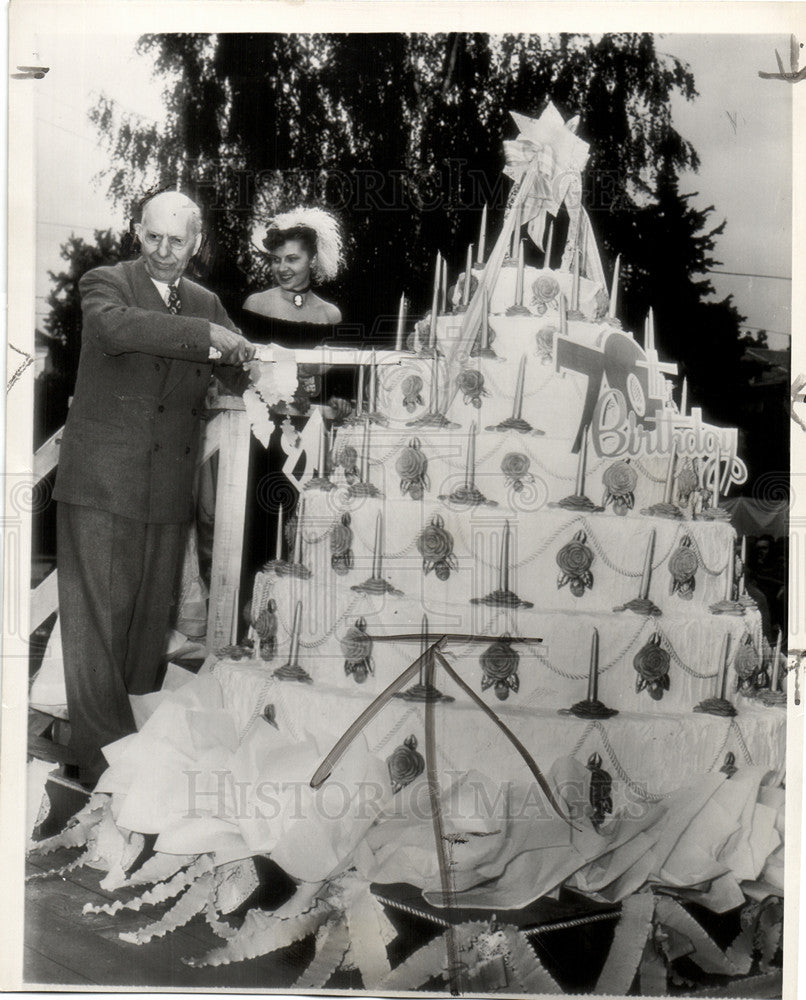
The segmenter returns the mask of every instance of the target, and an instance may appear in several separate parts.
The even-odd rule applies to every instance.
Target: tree
[[[47,301],[50,311],[44,322],[43,334],[49,347],[50,367],[37,380],[35,426],[35,447],[37,447],[61,426],[66,418],[69,398],[72,394],[76,376],[81,343],[81,309],[78,283],[83,274],[94,267],[118,262],[124,255],[120,239],[110,230],[95,230],[93,244],[73,234],[61,245],[60,255],[67,263],[66,269],[60,272],[48,271],[52,286]]]
[[[109,186],[114,199],[125,201],[157,182],[175,181],[201,201],[214,228],[219,251],[214,280],[238,301],[266,279],[260,258],[250,250],[252,224],[302,201],[316,201],[345,215],[351,270],[336,289],[345,315],[370,327],[406,290],[420,312],[427,307],[429,272],[437,248],[458,268],[468,242],[475,241],[482,202],[491,201],[491,228],[500,223],[508,190],[501,178],[501,140],[513,132],[507,111],[537,112],[549,97],[567,114],[582,114],[581,133],[591,141],[592,157],[587,183],[606,211],[653,192],[657,145],[663,141],[675,168],[696,167],[696,153],[673,129],[668,101],[674,90],[694,96],[693,80],[680,63],[657,55],[651,35],[613,34],[596,41],[579,35],[490,37],[482,34],[272,35],[144,35],[138,49],[152,55],[165,81],[166,118],[162,129],[121,113],[106,99],[92,113],[110,151]],[[615,233],[605,235],[607,250]]]

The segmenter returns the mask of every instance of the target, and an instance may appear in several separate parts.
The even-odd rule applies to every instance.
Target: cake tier
[[[549,611],[542,607],[513,609],[455,601],[459,588],[446,583],[438,600],[424,600],[421,594],[369,594],[351,589],[350,579],[360,586],[368,574],[355,569],[347,578],[317,575],[307,580],[290,580],[270,572],[258,576],[255,595],[261,608],[270,597],[276,602],[278,648],[268,666],[272,671],[288,661],[295,605],[302,601],[299,665],[315,680],[351,692],[357,685],[353,676],[346,676],[344,636],[362,618],[369,636],[409,635],[410,641],[374,642],[372,652],[373,673],[365,679],[361,688],[372,697],[384,689],[419,655],[422,619],[425,613],[432,639],[442,634],[489,637],[489,641],[450,643],[463,679],[491,705],[500,704],[492,686],[483,692],[481,655],[501,635],[542,639],[540,644],[513,643],[511,648],[518,654],[517,691],[508,686],[507,702],[522,711],[567,709],[587,696],[592,630],[599,630],[598,696],[609,708],[659,718],[675,713],[689,715],[698,703],[716,695],[725,639],[729,637],[726,697],[735,702],[738,680],[733,664],[736,651],[749,638],[755,650],[760,649],[760,623],[757,611],[744,617],[718,616],[677,607],[657,618],[625,612]],[[635,657],[655,638],[669,655],[669,686],[656,701],[646,688],[638,692]],[[388,581],[400,588],[399,574],[390,571]],[[450,691],[460,701],[467,699],[461,692]]]
[[[648,597],[665,613],[682,615],[706,611],[727,596],[728,555],[732,550],[734,531],[728,523],[680,522],[635,513],[620,518],[611,512],[581,513],[554,507],[530,508],[534,496],[528,485],[518,493],[500,475],[477,481],[480,489],[498,506],[462,506],[450,500],[441,500],[433,483],[421,502],[402,495],[391,457],[381,469],[372,469],[371,478],[386,495],[375,497],[352,495],[346,486],[330,491],[305,490],[304,560],[318,579],[331,579],[332,530],[348,514],[354,568],[338,580],[348,588],[371,575],[378,514],[382,515],[383,574],[409,598],[420,600],[425,611],[438,610],[443,602],[469,607],[472,599],[483,597],[499,586],[502,534],[509,523],[509,587],[538,609],[571,612],[609,612],[638,596],[648,543],[655,532]],[[672,594],[673,574],[684,538],[697,558],[693,590],[678,587]],[[450,536],[452,571],[444,581],[433,568],[424,573],[422,550],[433,557],[428,565],[438,562],[449,539],[433,529],[435,518]],[[586,553],[565,548],[581,536],[592,558],[589,568],[592,584],[580,592],[567,570],[584,569]],[[452,492],[464,483],[461,477],[441,487]],[[428,463],[439,466],[438,457]]]
[[[738,768],[755,765],[782,772],[785,748],[785,710],[746,706],[735,720],[691,713],[674,713],[661,717],[626,711],[602,723],[559,715],[547,708],[508,703],[495,705],[495,712],[518,738],[545,773],[556,759],[568,755],[584,761],[597,751],[614,780],[613,795],[616,810],[630,803],[662,796],[723,765],[726,753],[733,752]],[[319,742],[340,737],[375,697],[373,686],[329,682],[319,676],[312,685],[273,679],[270,670],[253,662],[220,661],[215,670],[227,709],[234,712],[239,733],[270,705],[280,736],[298,742],[310,731]],[[459,695],[454,703],[433,705],[439,772],[455,781],[456,774],[479,768],[503,782],[528,778],[526,767],[504,734],[452,685],[449,693]],[[358,755],[365,753],[385,759],[412,734],[423,751],[426,706],[393,698],[364,729],[365,745],[360,738],[347,753],[339,773],[355,773]]]

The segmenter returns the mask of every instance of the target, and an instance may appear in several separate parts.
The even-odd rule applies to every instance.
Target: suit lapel
[[[187,362],[171,358],[168,362],[168,373],[163,388],[162,397],[166,396],[176,387],[187,372]],[[181,315],[195,316],[198,310],[194,308],[197,304],[192,284],[183,277],[179,279],[178,289],[181,306]]]
[[[160,293],[149,276],[141,257],[132,264],[132,284],[136,300],[141,307],[165,313],[168,309]]]

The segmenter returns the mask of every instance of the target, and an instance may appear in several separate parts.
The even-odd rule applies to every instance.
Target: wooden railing
[[[218,451],[219,457],[214,533],[206,647],[208,653],[228,643],[237,614],[238,589],[242,556],[248,471],[250,426],[243,402],[239,397],[221,396],[216,399],[214,410],[208,412],[208,419],[203,425],[203,437],[197,464],[202,464]],[[31,592],[30,632],[36,630],[58,607],[57,570],[52,570]],[[34,458],[34,473],[37,484],[57,467],[63,428],[59,428],[36,452]]]

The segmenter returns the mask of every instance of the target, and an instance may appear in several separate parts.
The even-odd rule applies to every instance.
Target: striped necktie
[[[169,287],[169,292],[167,305],[170,312],[175,315],[181,313],[181,302],[177,284],[171,284]]]

